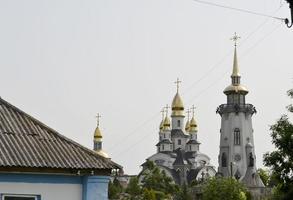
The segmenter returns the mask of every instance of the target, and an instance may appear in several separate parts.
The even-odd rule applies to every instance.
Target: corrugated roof
[[[6,101],[0,98],[0,167],[16,167],[39,168],[73,169],[105,169],[120,168],[120,166],[109,159],[104,158],[100,156],[93,151],[69,139],[17,108]]]

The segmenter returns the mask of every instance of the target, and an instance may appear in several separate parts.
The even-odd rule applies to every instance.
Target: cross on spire
[[[192,104],[192,109],[191,107],[193,118],[194,116],[194,115],[196,107],[193,105]]]
[[[233,38],[232,36],[231,40],[234,41],[235,48],[237,46],[237,42],[241,37],[237,35],[237,34],[235,31]]]
[[[170,107],[167,103],[165,108],[166,116],[168,116],[168,110]]]
[[[101,116],[98,112],[96,117],[97,119],[97,126],[99,127],[100,120]]]
[[[188,120],[189,120],[191,111],[192,110],[188,109],[187,110],[186,112],[188,116]]]
[[[165,109],[165,108],[164,106],[160,112],[162,113],[162,119],[164,119]]]
[[[180,79],[178,77],[177,79],[174,83],[176,84],[177,88],[177,94],[179,90],[179,84],[183,81],[178,80]]]

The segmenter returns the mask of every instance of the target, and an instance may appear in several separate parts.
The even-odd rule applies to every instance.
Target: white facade
[[[37,195],[41,195],[41,200],[81,200],[82,198],[82,185],[80,184],[51,184],[45,183],[47,184],[41,183],[26,183],[4,182],[0,182],[0,193],[4,192],[6,194],[18,194]]]

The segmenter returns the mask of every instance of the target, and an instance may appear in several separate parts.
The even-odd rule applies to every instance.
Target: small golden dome
[[[188,119],[185,126],[185,131],[188,132],[190,128],[190,123]]]
[[[103,150],[94,151],[96,152],[96,153],[105,158],[109,158],[109,155],[105,152]]]
[[[94,134],[94,140],[101,140],[102,139],[102,135],[100,130],[99,127],[96,127]]]
[[[172,116],[184,116],[184,107],[183,102],[178,92],[177,92],[173,99],[172,104]]]
[[[171,123],[169,118],[167,115],[164,120],[163,126],[163,130],[169,130],[170,128]]]
[[[225,88],[224,93],[227,94],[234,92],[238,93],[242,93],[247,94],[248,92],[247,88],[244,86],[240,84],[238,85],[234,85],[232,84]]]
[[[194,117],[193,116],[190,122],[190,127],[189,131],[192,132],[197,131],[197,123]]]
[[[164,120],[162,120],[160,124],[159,129],[162,130],[164,126]]]

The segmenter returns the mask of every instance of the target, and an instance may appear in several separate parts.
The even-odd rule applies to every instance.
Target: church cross
[[[191,108],[193,116],[194,118],[194,115],[196,107],[193,105],[192,104],[192,108]]]
[[[237,42],[241,37],[237,35],[237,34],[235,31],[233,38],[232,36],[231,40],[234,41],[234,45],[237,46]]]
[[[188,116],[188,120],[189,120],[191,111],[192,110],[188,109],[187,110],[186,112]]]
[[[162,119],[164,119],[165,110],[165,106],[164,109],[163,107],[161,111],[160,111],[162,114]]]
[[[179,84],[183,81],[178,80],[180,79],[178,77],[177,79],[174,83],[176,84],[177,88],[177,94],[179,90]]]
[[[97,126],[99,126],[101,116],[98,112],[96,117],[97,119]]]
[[[166,116],[168,116],[168,110],[170,107],[167,103],[165,108],[166,112],[165,110],[166,113]]]

